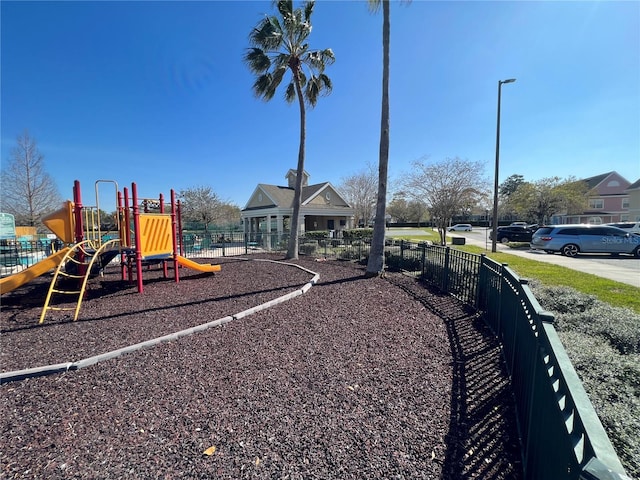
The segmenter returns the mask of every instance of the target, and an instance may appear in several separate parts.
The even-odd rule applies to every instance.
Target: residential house
[[[249,237],[250,241],[260,243],[265,234],[278,234],[276,238],[281,238],[282,234],[290,232],[291,218],[293,214],[293,205],[295,185],[297,174],[296,170],[290,169],[285,177],[288,181],[287,186],[283,186],[264,184],[258,184],[246,205],[241,211],[241,218],[244,231]],[[340,237],[342,230],[353,228],[353,222],[354,210],[333,186],[328,182],[311,185],[308,184],[309,174],[305,171],[302,186],[300,216],[300,233],[304,235],[304,231],[325,230],[330,231],[333,236]],[[274,240],[276,235],[270,235]]]
[[[640,221],[640,179],[638,179],[628,187],[625,191],[629,196],[627,218],[621,218],[621,221]]]
[[[614,171],[581,180],[587,184],[588,205],[585,211],[578,214],[558,214],[553,216],[551,223],[558,224],[575,224],[579,223],[594,224],[602,224],[629,220],[630,195],[628,191],[631,183]]]

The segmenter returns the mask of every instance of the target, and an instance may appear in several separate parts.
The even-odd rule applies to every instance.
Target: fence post
[[[427,244],[428,243],[424,242],[421,245],[421,267],[422,265],[421,277],[424,279],[426,268],[426,254]]]
[[[445,250],[445,257],[444,268],[443,272],[444,278],[440,280],[442,281],[441,287],[444,292],[449,292],[449,281],[450,251],[450,247],[447,246]]]

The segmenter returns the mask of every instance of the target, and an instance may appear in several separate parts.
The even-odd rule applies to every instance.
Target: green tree
[[[566,214],[579,213],[587,207],[587,184],[582,181],[577,181],[573,176],[563,180],[556,176],[541,179],[535,182],[524,182],[511,196],[511,203],[519,215],[527,219],[532,219],[540,225],[547,223],[552,215],[561,213]]]
[[[525,183],[524,177],[519,174],[515,174],[508,177],[499,187],[499,195],[507,198],[516,191],[519,186]]]
[[[498,218],[507,215],[516,215],[517,213],[512,201],[512,197],[519,187],[520,186],[526,183],[523,176],[518,174],[515,174],[508,177],[499,187],[499,211],[501,212],[498,216]],[[524,220],[528,220],[525,218],[518,218]]]
[[[383,58],[382,93],[381,120],[381,127],[379,151],[378,186],[375,221],[371,247],[365,275],[370,278],[379,274],[384,270],[384,252],[386,217],[386,203],[390,136],[389,97],[389,76],[390,26],[390,9],[389,0],[368,0],[371,9],[377,10],[382,3],[383,17],[383,29],[382,36]]]
[[[36,140],[25,130],[17,139],[16,147],[11,150],[11,156],[9,162],[2,167],[1,182],[1,211],[14,215],[17,226],[34,226],[43,231],[43,227],[40,219],[47,214],[59,208],[63,200],[53,179],[45,170],[44,155],[39,151]]]
[[[294,194],[291,229],[286,259],[298,259],[299,215],[301,203],[302,182],[304,175],[306,129],[306,113],[305,104],[311,107],[315,106],[319,97],[330,93],[332,89],[332,81],[324,72],[326,66],[336,61],[332,49],[310,50],[307,41],[312,29],[311,18],[314,7],[314,1],[305,2],[302,8],[294,9],[292,0],[280,0],[274,2],[280,15],[267,16],[250,32],[249,39],[251,47],[244,56],[244,60],[252,72],[257,75],[253,87],[254,95],[266,101],[271,100],[287,72],[291,72],[291,78],[285,92],[285,99],[289,104],[298,99],[300,118],[300,133],[296,180]]]

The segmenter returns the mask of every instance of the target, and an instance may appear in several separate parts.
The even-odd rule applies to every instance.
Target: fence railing
[[[520,278],[506,265],[497,263],[487,257],[431,244],[402,241],[389,241],[385,247],[385,260],[388,268],[405,271],[452,295],[483,313],[485,321],[500,341],[516,404],[518,428],[522,444],[525,479],[621,479],[628,478],[553,326],[553,316],[541,308],[525,280]],[[230,232],[222,234],[187,233],[180,241],[181,254],[192,257],[232,256],[255,253],[286,251],[288,236],[272,234],[247,234],[243,232]],[[319,239],[302,236],[299,240],[299,251],[301,255],[361,261],[369,257],[370,239],[353,240],[328,238]],[[39,255],[46,256],[56,246],[41,240],[29,242],[1,242],[0,261],[6,266],[35,263]]]

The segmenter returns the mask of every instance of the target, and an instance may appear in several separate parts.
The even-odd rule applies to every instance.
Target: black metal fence
[[[499,264],[483,255],[475,255],[446,247],[403,241],[389,241],[384,249],[387,269],[400,270],[419,277],[482,312],[486,322],[501,342],[517,408],[517,421],[522,444],[525,479],[625,479],[624,470],[555,331],[552,315],[541,308],[525,280],[519,278],[508,266]],[[180,243],[180,253],[189,257],[235,256],[256,253],[286,251],[288,237],[274,234],[246,234],[242,232],[213,233],[185,233]],[[369,255],[370,239],[351,240],[302,236],[299,240],[299,251],[301,255],[357,261],[364,261]],[[27,242],[2,242],[0,256],[3,267],[28,266],[55,249],[55,244],[41,240]]]

